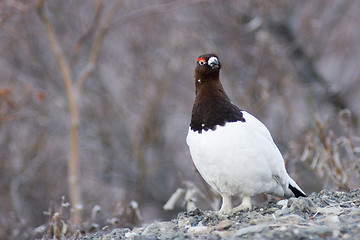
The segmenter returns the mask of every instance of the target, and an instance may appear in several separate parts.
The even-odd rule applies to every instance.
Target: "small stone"
[[[275,223],[276,221],[276,219],[274,215],[272,213],[271,215],[267,215],[263,217],[255,219],[250,220],[249,224],[252,225],[265,224],[263,223],[268,224]]]
[[[330,216],[326,218],[325,217],[324,222],[327,222],[328,224],[331,223],[337,223],[335,224],[340,223],[340,220],[338,216]]]
[[[264,229],[268,228],[268,225],[266,224],[261,224],[259,225],[250,226],[243,228],[239,229],[235,234],[234,238],[235,237],[239,237],[243,235],[254,233],[262,232]]]
[[[178,227],[182,228],[188,226],[192,225],[189,223],[191,222],[189,218],[183,218],[179,220],[178,223]]]
[[[350,234],[346,233],[347,234],[343,234],[342,237],[344,239],[348,239],[352,236]]]
[[[283,209],[285,207],[286,208],[288,204],[288,199],[284,199],[279,201],[275,204],[282,207]]]
[[[343,192],[337,191],[334,193],[335,198],[336,197],[341,197],[343,194]]]
[[[189,233],[187,234],[194,235],[202,235],[210,232],[210,228],[206,226],[196,226],[194,227],[190,227],[187,232]]]
[[[144,231],[145,227],[140,227],[138,228],[134,228],[132,231],[133,233],[140,234]]]
[[[158,238],[168,238],[176,234],[175,228],[176,230],[176,226],[174,223],[170,222],[156,222],[147,226],[143,232],[140,234],[143,236],[154,236]]]
[[[126,234],[125,232],[125,237],[128,238],[135,238],[141,236],[137,233],[131,232],[127,232]]]
[[[229,229],[233,224],[234,223],[230,220],[225,220],[223,221],[222,221],[215,226],[215,229],[220,231]]]
[[[237,231],[229,231],[231,230],[221,231],[216,230],[212,232],[217,235],[222,239],[232,239],[233,237],[236,232]]]
[[[106,234],[100,239],[105,240],[119,239],[123,238],[126,233],[130,231],[129,229],[125,228],[118,228],[113,230],[109,233]]]
[[[341,234],[339,230],[333,230],[332,235],[333,237],[338,238],[340,235]]]
[[[287,226],[283,225],[285,226],[281,226],[279,229],[279,231],[287,231],[287,229],[288,231]]]
[[[199,208],[195,208],[195,209],[188,212],[188,215],[191,216],[202,216],[203,214],[203,213]]]
[[[277,225],[281,226],[282,225],[285,223],[288,225],[289,224],[298,224],[302,222],[303,220],[304,222],[303,218],[298,215],[294,214],[289,214],[291,215],[284,216],[280,218],[277,219]]]
[[[275,218],[275,219],[285,215],[285,216],[289,214],[289,208],[285,208],[287,209],[282,209],[278,210],[272,214]]]
[[[308,198],[290,198],[288,202],[288,208],[290,204],[290,211],[292,212],[305,213],[310,214],[314,214],[316,211],[316,206],[313,201]]]
[[[322,208],[317,208],[316,211],[322,214],[327,215],[331,215],[329,214],[335,215],[339,215],[343,210],[341,208],[337,207],[326,207]]]

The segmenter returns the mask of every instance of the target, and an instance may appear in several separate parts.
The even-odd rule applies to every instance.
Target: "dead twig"
[[[111,9],[108,14],[105,18],[102,24],[101,23],[98,29],[97,28],[95,39],[92,44],[89,57],[86,65],[76,80],[76,90],[81,91],[83,83],[88,79],[95,69],[95,68],[98,58],[100,47],[103,41],[103,39],[108,30],[110,23],[114,16],[119,6],[120,0],[118,0]],[[98,21],[100,20],[95,20]]]

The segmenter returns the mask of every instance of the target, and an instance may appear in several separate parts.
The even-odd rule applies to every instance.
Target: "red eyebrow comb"
[[[204,58],[200,57],[197,59],[197,62],[202,62],[200,61],[206,62],[206,60]]]

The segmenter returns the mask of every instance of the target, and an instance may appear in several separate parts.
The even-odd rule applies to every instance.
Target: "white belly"
[[[205,181],[220,193],[225,193],[231,195],[235,195],[244,194],[248,196],[252,196],[259,193],[269,193],[280,196],[284,196],[284,191],[289,183],[289,178],[286,172],[284,162],[280,152],[274,143],[269,132],[263,124],[250,114],[243,112],[246,122],[236,122],[228,123],[224,126],[217,126],[216,130],[201,131],[203,133],[194,132],[189,128],[187,139],[193,161],[196,167]],[[278,178],[277,182],[274,178]]]

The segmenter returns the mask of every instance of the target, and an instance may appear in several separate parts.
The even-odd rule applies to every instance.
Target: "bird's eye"
[[[205,59],[203,58],[198,58],[198,61],[199,65],[205,65],[206,63]]]

